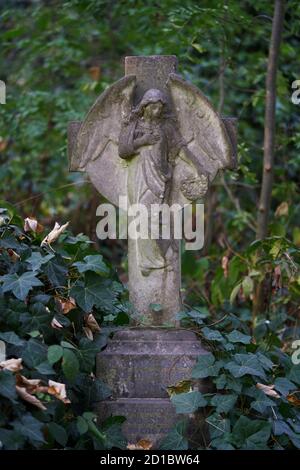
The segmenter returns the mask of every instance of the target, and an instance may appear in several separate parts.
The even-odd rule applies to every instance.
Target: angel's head
[[[139,115],[143,115],[146,119],[156,119],[160,117],[166,104],[166,99],[164,95],[160,90],[156,89],[149,89],[144,95],[141,101],[138,106],[137,110]]]

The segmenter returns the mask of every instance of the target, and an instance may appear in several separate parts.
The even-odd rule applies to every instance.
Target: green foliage
[[[6,361],[0,364],[0,412],[1,422],[0,439],[2,448],[7,449],[53,448],[100,449],[125,446],[120,430],[120,423],[116,420],[98,427],[95,415],[91,412],[94,402],[108,397],[111,393],[107,386],[94,376],[96,354],[106,343],[107,335],[89,324],[89,315],[93,314],[95,319],[101,324],[106,323],[109,312],[110,322],[119,323],[118,313],[127,314],[126,293],[100,255],[95,253],[86,237],[73,237],[69,234],[62,236],[63,242],[57,242],[53,253],[49,248],[39,246],[44,234],[24,233],[19,223],[20,219],[9,209],[1,209],[0,246],[0,338],[6,344]],[[86,290],[89,294],[88,304],[84,294]],[[66,387],[66,393],[60,391],[60,387]],[[13,368],[10,359],[16,361]]]
[[[240,312],[229,305],[215,326],[198,326],[199,335],[211,351],[199,357],[192,373],[192,380],[209,378],[214,385],[214,390],[206,393],[190,390],[189,392],[173,394],[171,399],[178,413],[188,414],[206,407],[207,411],[206,421],[210,437],[204,448],[217,449],[285,449],[300,448],[300,422],[299,401],[296,397],[300,381],[300,367],[291,361],[291,339],[289,332],[291,325],[286,325],[284,315],[280,321],[276,318],[265,322],[266,328],[263,335],[258,327],[251,334],[251,323],[240,319]],[[188,312],[185,319],[181,316],[185,326],[194,324]],[[185,438],[185,430],[182,428],[181,437]],[[178,427],[171,433],[178,435]]]

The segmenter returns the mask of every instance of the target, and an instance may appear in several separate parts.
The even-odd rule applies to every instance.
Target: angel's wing
[[[176,174],[181,175],[187,173],[189,177],[196,176],[195,171],[199,174],[199,168],[203,167],[209,175],[209,180],[212,181],[219,169],[232,167],[232,144],[223,122],[206,97],[193,85],[185,81],[175,74],[170,74],[168,82],[168,86],[171,94],[175,112],[179,125],[179,130],[183,139],[186,142],[188,150],[195,156],[194,165],[182,156],[176,164]]]
[[[119,157],[118,150],[118,141],[123,120],[128,116],[132,105],[132,96],[136,81],[135,76],[130,75],[121,79],[111,86],[100,95],[88,113],[79,130],[74,147],[75,159],[79,162],[79,169],[87,172],[93,184],[99,192],[114,204],[118,205],[119,197],[127,195],[127,170],[126,163]]]

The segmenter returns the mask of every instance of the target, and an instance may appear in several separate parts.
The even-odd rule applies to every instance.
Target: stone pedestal
[[[98,413],[101,422],[110,415],[121,415],[127,418],[123,426],[123,430],[128,442],[135,443],[142,439],[147,439],[154,443],[154,448],[158,448],[161,440],[181,417],[176,413],[167,393],[167,387],[174,385],[181,381],[190,379],[191,371],[199,356],[208,353],[202,347],[195,334],[191,331],[176,329],[150,328],[133,328],[117,332],[104,351],[99,354],[97,360],[97,376],[107,383],[112,391],[112,398],[98,403]],[[198,441],[205,430],[204,420],[203,416],[190,416],[189,435],[192,441]],[[209,386],[208,381],[204,380],[196,383],[193,388],[203,392],[207,391]]]

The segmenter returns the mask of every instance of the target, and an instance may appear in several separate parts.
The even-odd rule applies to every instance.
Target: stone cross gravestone
[[[231,118],[221,118],[199,90],[176,74],[177,60],[175,56],[147,56],[143,57],[125,57],[125,76],[106,90],[96,101],[82,123],[74,122],[69,125],[69,155],[71,171],[85,171],[96,189],[112,203],[118,205],[122,199],[128,201],[129,206],[140,203],[150,210],[152,206],[173,205],[182,208],[204,196],[220,168],[234,168],[236,160],[235,120]],[[127,419],[123,429],[129,441],[134,442],[147,437],[155,447],[176,421],[176,415],[167,393],[167,387],[188,378],[198,356],[206,353],[193,332],[177,329],[176,315],[182,308],[180,290],[180,241],[175,238],[171,229],[169,239],[128,239],[128,262],[130,299],[137,316],[146,327],[126,329],[115,334],[105,351],[99,354],[97,365],[98,376],[105,380],[112,388],[112,399],[99,403],[100,419],[111,414],[125,415]],[[206,383],[200,383],[196,386],[202,390]],[[161,307],[156,310],[152,308],[153,303]],[[161,328],[165,324],[170,328]]]

